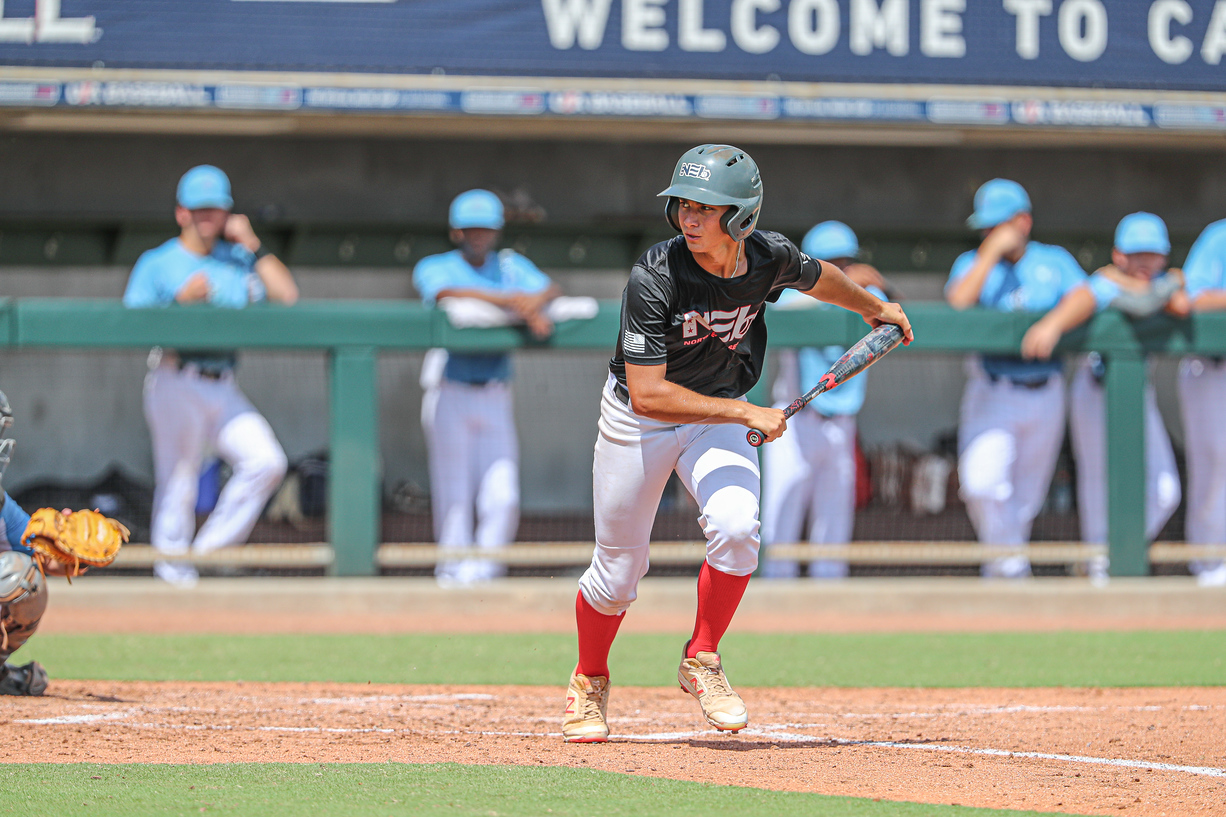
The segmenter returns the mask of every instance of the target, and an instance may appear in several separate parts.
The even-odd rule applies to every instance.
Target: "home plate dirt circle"
[[[566,745],[559,735],[563,688],[307,683],[223,683],[54,681],[44,698],[9,698],[3,718],[8,738],[0,751],[4,762],[195,763],[250,762],[442,762],[566,766],[712,783],[899,800],[1075,813],[1183,816],[1223,813],[1226,790],[1226,688],[1068,689],[742,689],[750,714],[750,727],[734,737],[708,729],[691,697],[675,689],[613,687],[609,711],[612,740],[604,745]]]

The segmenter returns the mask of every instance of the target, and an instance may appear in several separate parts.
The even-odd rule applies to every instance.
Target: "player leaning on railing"
[[[910,324],[900,307],[871,295],[832,264],[809,258],[780,234],[755,230],[763,196],[759,168],[745,152],[728,145],[702,145],[683,154],[673,173],[671,185],[665,190],[667,220],[681,235],[650,248],[634,266],[623,296],[620,333],[602,398],[594,465],[595,555],[581,581],[576,603],[579,658],[569,686],[562,733],[568,742],[607,741],[608,655],[613,639],[648,567],[650,535],[663,488],[674,469],[698,503],[708,551],[699,578],[695,630],[683,650],[677,681],[700,702],[705,719],[718,730],[734,732],[748,724],[745,706],[724,675],[718,647],[757,564],[760,480],[756,456],[743,427],[755,429],[772,441],[786,430],[784,411],[752,405],[743,398],[762,373],[766,342],[762,308],[788,287],[861,314],[870,325],[898,324],[911,340]]]

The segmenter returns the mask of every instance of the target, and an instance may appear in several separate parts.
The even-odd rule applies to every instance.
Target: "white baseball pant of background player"
[[[1184,429],[1187,472],[1188,476],[1187,497],[1186,541],[1193,544],[1226,544],[1226,428],[1222,423],[1223,409],[1226,404],[1226,365],[1197,357],[1189,357],[1181,361],[1178,382]],[[1195,562],[1191,566],[1203,585],[1226,585],[1226,564],[1220,561]]]
[[[1107,541],[1108,531],[1106,437],[1106,410],[1104,389],[1095,383],[1090,365],[1083,361],[1074,376],[1070,391],[1069,429],[1078,473],[1078,510],[1082,539],[1087,542],[1102,543]],[[1152,541],[1178,507],[1181,496],[1179,477],[1171,444],[1158,408],[1153,387],[1148,386],[1145,396],[1146,528],[1146,538]]]
[[[151,543],[159,552],[177,556],[190,551],[201,554],[245,541],[268,500],[286,474],[287,458],[267,421],[255,409],[239,389],[228,371],[217,380],[200,376],[192,364],[179,371],[170,363],[151,369],[145,380],[144,409],[151,432],[156,482]],[[216,507],[193,539],[200,468],[207,450],[211,448],[232,466],[232,475],[219,496]]]
[[[1008,547],[1028,543],[1032,522],[1044,502],[1064,434],[1065,403],[1063,377],[1054,374],[1042,388],[1030,389],[1019,386],[1004,377],[993,382],[987,375],[974,355],[967,362],[968,381],[960,409],[959,444],[960,493],[982,544]],[[981,573],[986,577],[1014,578],[1029,575],[1029,563],[1023,556],[1000,558],[984,564]]]
[[[613,394],[615,380],[611,375],[603,393],[593,469],[596,547],[591,565],[580,579],[580,589],[587,602],[602,615],[616,615],[625,611],[637,597],[637,583],[648,571],[650,537],[662,492],[674,468],[700,508],[699,522],[707,539],[707,562],[718,571],[736,576],[748,576],[756,569],[759,544],[758,508],[760,481],[756,450],[747,442],[745,428],[737,424],[668,424],[636,415]],[[628,543],[619,547],[610,547],[609,542]]]
[[[762,506],[762,539],[768,543],[790,544],[800,542],[806,516],[809,521],[809,530],[805,540],[812,544],[850,542],[854,527],[856,463],[855,458],[856,419],[854,415],[824,417],[807,407],[789,420],[787,433],[762,448],[764,483]],[[778,357],[779,372],[774,390],[775,408],[784,409],[792,400],[786,394],[800,395],[797,356],[795,350],[783,350]],[[838,560],[816,560],[809,563],[809,576],[819,578],[842,578],[848,574],[848,563]],[[763,563],[762,576],[768,578],[792,578],[799,575],[799,564],[792,560],[767,559]]]
[[[423,364],[422,383],[424,389],[422,423],[429,451],[432,505],[435,537],[440,547],[504,548],[514,539],[519,519],[518,447],[512,409],[513,395],[510,384],[494,381],[480,386],[449,381],[441,376],[446,362],[446,350],[431,350]],[[493,560],[442,561],[435,572],[439,582],[463,584],[490,580],[506,574],[506,566]],[[474,535],[473,512],[477,516]]]

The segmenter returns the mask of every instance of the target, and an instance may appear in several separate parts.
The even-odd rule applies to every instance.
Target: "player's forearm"
[[[988,258],[982,250],[977,255],[975,261],[967,274],[950,285],[946,293],[946,301],[957,310],[967,309],[977,305],[989,272],[999,259]]]
[[[286,265],[274,255],[267,255],[257,261],[254,268],[263,283],[270,301],[287,305],[291,305],[297,301],[299,296],[299,291],[290,271]]]
[[[1052,324],[1061,334],[1066,333],[1089,320],[1096,312],[1096,302],[1093,294],[1087,287],[1081,286],[1068,293],[1048,314],[1044,319]]]
[[[1219,289],[1203,290],[1193,301],[1192,307],[1194,311],[1219,311],[1226,310],[1226,290]]]
[[[490,290],[463,288],[444,288],[435,294],[435,301],[450,297],[459,298],[469,298],[479,300],[503,308],[511,308],[511,299],[506,295]]]
[[[823,261],[821,274],[816,285],[805,293],[811,297],[849,310],[865,316],[878,314],[882,301],[852,280],[838,267]]]
[[[645,386],[633,384],[629,390],[632,407],[635,413],[661,422],[681,424],[703,424],[742,423],[748,416],[748,404],[740,400],[705,396],[668,381],[662,381]]]

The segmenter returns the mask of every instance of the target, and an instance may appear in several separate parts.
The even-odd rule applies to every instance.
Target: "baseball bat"
[[[891,324],[884,324],[874,329],[854,345],[830,367],[828,371],[813,388],[789,405],[784,411],[785,419],[792,417],[820,394],[837,386],[855,376],[902,343],[904,336],[901,327]],[[757,429],[751,429],[747,434],[748,442],[756,448],[765,443],[765,435]]]

